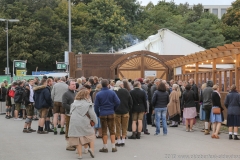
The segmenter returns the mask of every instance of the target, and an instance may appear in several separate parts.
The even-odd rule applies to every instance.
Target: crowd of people
[[[156,128],[154,136],[160,136],[160,125],[162,125],[164,137],[168,134],[168,122],[171,121],[170,127],[178,127],[181,121],[186,125],[186,132],[194,132],[193,126],[200,110],[204,109],[205,119],[203,133],[208,136],[212,130],[211,138],[219,139],[219,133],[221,125],[223,121],[223,109],[218,85],[209,80],[199,89],[192,78],[187,82],[179,80],[176,82],[172,80],[168,82],[159,78],[154,80],[139,78],[135,80],[127,79],[121,79],[109,80],[96,77],[96,76],[87,78],[83,77],[76,79],[66,77],[56,78],[43,76],[41,80],[37,78],[26,81],[16,81],[9,85],[5,80],[1,85],[1,101],[6,101],[6,119],[12,118],[17,121],[24,120],[23,129],[23,133],[28,133],[37,132],[32,127],[32,120],[38,120],[38,125],[37,134],[46,134],[52,131],[55,136],[58,134],[58,127],[60,130],[59,135],[64,135],[67,143],[66,150],[73,151],[77,151],[80,160],[82,157],[82,153],[88,153],[94,158],[94,146],[95,138],[101,138],[103,142],[103,147],[98,151],[108,153],[107,139],[109,130],[112,152],[117,152],[117,147],[124,147],[126,139],[141,139],[141,134],[150,135],[146,124],[150,124]],[[227,125],[229,128],[229,139],[240,140],[237,136],[238,127],[240,126],[240,96],[236,89],[236,85],[232,85],[231,90],[226,97],[224,105],[228,108]],[[131,136],[127,137],[127,131],[133,132]],[[82,146],[84,146],[84,151],[82,152]]]

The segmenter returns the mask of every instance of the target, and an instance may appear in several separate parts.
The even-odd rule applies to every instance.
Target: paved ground
[[[102,146],[102,140],[96,139],[95,152],[96,159],[101,160],[150,160],[179,159],[210,159],[208,160],[216,159],[240,159],[240,153],[239,151],[240,141],[228,140],[228,135],[223,133],[220,136],[220,140],[212,139],[208,136],[205,136],[197,127],[194,132],[186,132],[182,125],[177,128],[168,128],[168,136],[162,136],[162,128],[161,131],[161,136],[157,137],[153,136],[155,129],[149,125],[149,128],[151,135],[143,135],[141,140],[126,140],[126,146],[118,148],[118,152],[116,153],[108,152],[110,153],[99,153],[98,151]],[[22,127],[25,121],[14,121],[13,119],[7,120],[4,115],[0,115],[0,160],[77,160],[77,155],[73,152],[65,151],[65,144],[64,136],[60,135],[54,136],[53,133],[46,135],[40,135],[36,133],[22,133]],[[82,159],[92,159],[89,154],[84,154]],[[32,125],[35,130],[37,127],[37,122],[35,120]],[[107,148],[111,149],[110,142]],[[226,158],[227,155],[233,156],[232,157]],[[220,156],[214,158],[210,156]]]

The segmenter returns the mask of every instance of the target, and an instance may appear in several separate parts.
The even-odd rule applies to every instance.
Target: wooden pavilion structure
[[[167,61],[166,63],[168,66],[172,66],[174,75],[173,77],[175,81],[180,80],[187,81],[191,78],[193,78],[200,89],[202,84],[209,80],[213,80],[214,84],[218,84],[221,95],[222,104],[223,106],[226,94],[228,93],[232,84],[234,84],[237,86],[237,90],[240,91],[240,42],[234,42],[231,44],[226,44],[223,46],[219,46],[215,48],[211,48],[211,49],[195,53],[182,57]],[[226,111],[224,116],[226,118]]]

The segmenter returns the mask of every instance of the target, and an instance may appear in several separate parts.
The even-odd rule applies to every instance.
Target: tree
[[[228,43],[231,43],[235,41],[240,41],[240,33],[239,35],[240,27],[240,0],[236,0],[236,1],[232,3],[232,7],[228,8],[227,13],[224,14],[222,18],[223,26],[222,24],[223,34],[226,38],[226,42]]]

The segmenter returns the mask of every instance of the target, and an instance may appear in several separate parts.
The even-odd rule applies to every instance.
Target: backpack
[[[10,91],[9,89],[9,95],[8,93],[9,97],[10,97],[14,98],[15,92],[15,91],[11,89]]]

